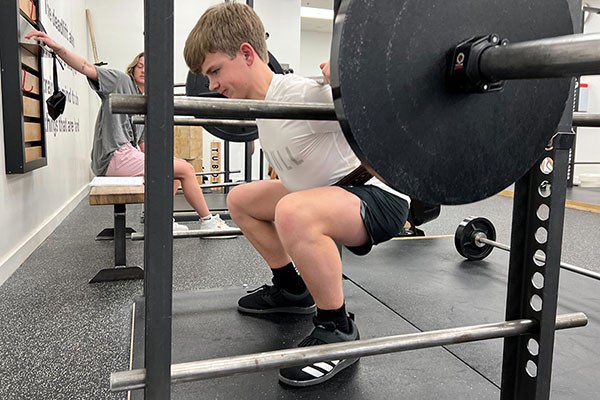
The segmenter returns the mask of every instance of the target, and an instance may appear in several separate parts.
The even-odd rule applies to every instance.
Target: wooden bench
[[[143,279],[144,275],[143,269],[139,266],[127,267],[126,260],[126,243],[127,233],[131,234],[134,230],[126,227],[126,204],[138,204],[144,202],[144,185],[137,185],[135,186],[95,186],[91,188],[89,196],[89,204],[94,206],[97,205],[113,205],[114,209],[114,228],[109,228],[104,230],[97,236],[96,240],[106,240],[112,238],[114,239],[115,254],[115,263],[114,267],[100,270],[89,282],[92,283],[132,279]]]

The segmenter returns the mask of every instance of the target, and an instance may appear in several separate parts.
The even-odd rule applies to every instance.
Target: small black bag
[[[53,120],[56,120],[64,111],[66,104],[66,95],[59,89],[58,80],[57,65],[56,54],[52,52],[53,62],[53,71],[54,91],[53,95],[46,100],[47,108],[48,113]]]

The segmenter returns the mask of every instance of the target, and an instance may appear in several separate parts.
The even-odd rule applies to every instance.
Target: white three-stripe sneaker
[[[310,365],[286,368],[279,370],[279,380],[283,383],[293,386],[309,386],[318,384],[327,381],[344,369],[357,362],[358,358],[349,359],[335,360],[317,362]],[[359,340],[360,336],[357,328],[353,320],[349,319],[351,330],[349,334],[336,329],[334,322],[321,322],[314,318],[315,327],[311,334],[299,343],[298,347],[303,347],[348,341]]]

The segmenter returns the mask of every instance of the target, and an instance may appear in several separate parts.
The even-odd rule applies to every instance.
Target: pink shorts
[[[145,154],[138,149],[133,147],[130,143],[126,143],[114,152],[105,175],[106,176],[144,176],[144,166]]]

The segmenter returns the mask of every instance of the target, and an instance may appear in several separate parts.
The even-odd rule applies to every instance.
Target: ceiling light
[[[313,18],[318,19],[333,20],[333,10],[320,8],[308,7],[301,7],[301,17],[306,18]]]

